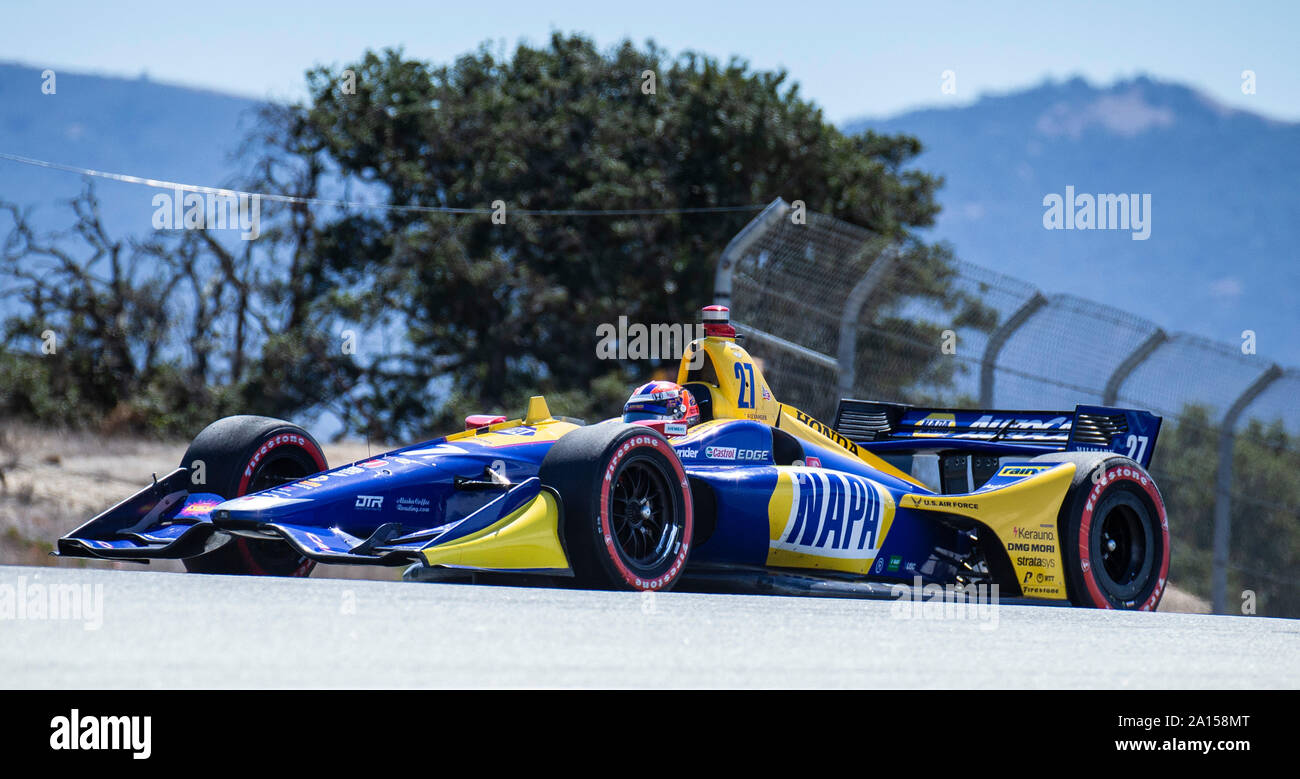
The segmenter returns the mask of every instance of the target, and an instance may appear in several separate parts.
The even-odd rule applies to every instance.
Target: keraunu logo
[[[132,759],[148,759],[151,755],[151,716],[81,716],[78,709],[72,709],[69,716],[56,716],[51,719],[50,725],[52,732],[49,743],[52,750],[128,750],[133,752]]]

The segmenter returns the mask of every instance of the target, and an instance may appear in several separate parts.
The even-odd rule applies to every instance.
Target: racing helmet
[[[682,433],[686,432],[684,428],[699,422],[700,414],[699,406],[690,392],[673,381],[657,380],[637,386],[623,408],[623,421],[631,423],[670,423],[683,425]]]

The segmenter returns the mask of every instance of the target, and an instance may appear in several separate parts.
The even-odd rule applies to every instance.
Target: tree
[[[1227,600],[1230,610],[1243,590],[1254,590],[1261,615],[1300,617],[1300,587],[1292,575],[1300,565],[1300,484],[1293,476],[1300,468],[1300,452],[1280,421],[1268,423],[1251,418],[1235,436],[1231,510],[1231,535]],[[1188,405],[1173,423],[1166,421],[1153,464],[1153,474],[1159,482],[1165,500],[1172,538],[1170,579],[1208,599],[1212,573],[1215,496],[1219,430],[1204,407]]]
[[[173,396],[189,383],[196,393],[207,393],[211,359],[208,335],[220,304],[204,294],[207,284],[198,246],[192,235],[181,240],[123,241],[113,239],[103,226],[93,191],[89,186],[68,204],[76,217],[72,229],[40,236],[31,228],[28,215],[12,203],[0,203],[12,224],[0,256],[0,278],[5,280],[3,298],[13,313],[4,323],[5,347],[0,412],[70,426],[114,415],[134,417],[127,404],[144,407],[152,397],[169,410],[186,404]],[[178,323],[176,299],[188,292],[197,303],[184,319],[191,327]],[[182,371],[168,350],[173,346],[188,349],[195,359]],[[190,338],[188,345],[178,344],[175,335],[179,324]]]
[[[672,59],[652,43],[641,49],[627,41],[603,53],[587,37],[556,34],[542,47],[519,46],[508,59],[484,47],[445,66],[406,59],[399,51],[370,52],[350,67],[309,72],[310,104],[300,108],[299,135],[281,143],[323,155],[354,191],[380,195],[391,205],[478,209],[504,203],[506,224],[495,224],[486,216],[377,210],[343,215],[320,228],[314,243],[325,285],[314,302],[330,297],[367,329],[394,322],[405,328],[403,350],[365,361],[363,382],[349,397],[352,424],[391,433],[448,426],[467,408],[500,409],[539,389],[587,398],[588,409],[605,414],[634,367],[597,361],[595,327],[623,316],[641,323],[689,323],[708,300],[717,253],[754,213],[587,216],[525,215],[528,210],[615,209],[687,209],[765,203],[779,194],[858,224],[902,245],[914,260],[936,265],[927,295],[945,295],[946,250],[922,244],[911,231],[933,223],[938,179],[904,167],[921,149],[912,137],[840,134],[782,73],[754,71],[741,59],[723,63],[691,52]],[[654,90],[645,89],[647,71],[654,72]]]
[[[328,402],[353,383],[356,371],[328,337],[330,316],[309,304],[302,280],[311,276],[296,265],[310,248],[307,228],[286,236],[285,218],[271,218],[260,241],[224,243],[209,231],[159,231],[144,239],[118,240],[103,225],[93,188],[89,186],[68,204],[76,217],[70,229],[42,236],[32,228],[28,214],[13,203],[0,202],[12,225],[0,250],[0,301],[11,313],[3,323],[5,348],[0,352],[0,416],[15,416],[66,427],[103,426],[109,429],[191,436],[213,419],[230,413],[296,414]],[[278,268],[274,262],[281,255],[290,257],[290,269]]]

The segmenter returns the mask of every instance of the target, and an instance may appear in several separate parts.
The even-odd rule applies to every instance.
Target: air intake
[[[836,431],[856,443],[868,442],[887,439],[895,428],[902,411],[902,406],[861,400],[841,399],[838,406],[835,421],[833,426]]]
[[[1116,436],[1127,434],[1128,426],[1125,414],[1109,415],[1079,413],[1073,423],[1072,440],[1077,445],[1104,447],[1109,447]]]

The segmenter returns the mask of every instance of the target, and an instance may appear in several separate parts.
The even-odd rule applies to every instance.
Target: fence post
[[[852,397],[856,377],[856,347],[857,321],[863,306],[881,279],[885,278],[897,260],[897,251],[888,249],[880,253],[853,288],[847,298],[841,312],[837,353],[839,390],[840,397]]]
[[[1220,427],[1215,499],[1213,551],[1212,602],[1214,614],[1226,614],[1227,569],[1229,553],[1231,524],[1230,507],[1235,435],[1234,430],[1241,413],[1273,382],[1284,373],[1277,364],[1271,364],[1235,401],[1225,414]]]
[[[784,217],[789,209],[789,205],[779,196],[773,201],[738,233],[734,236],[721,253],[715,274],[714,304],[731,306],[732,277],[736,264],[762,235]]]
[[[991,408],[993,404],[994,381],[995,377],[994,371],[998,355],[1008,339],[1018,329],[1035,313],[1048,303],[1048,299],[1037,290],[1034,295],[1018,309],[990,336],[981,362],[980,405],[984,408]]]
[[[1120,389],[1131,373],[1157,349],[1169,340],[1168,335],[1162,328],[1158,328],[1121,362],[1108,379],[1103,391],[1102,406],[1112,406],[1117,403]]]
[[[838,370],[838,364],[835,358],[817,351],[766,332],[732,318],[731,324],[747,338],[751,338],[765,343],[776,348],[833,371]]]

